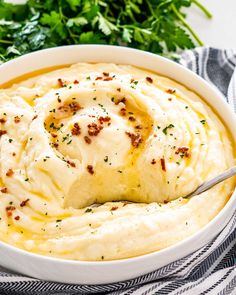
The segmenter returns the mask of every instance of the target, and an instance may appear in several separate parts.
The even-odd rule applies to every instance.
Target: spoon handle
[[[195,196],[204,192],[208,190],[217,184],[235,175],[236,175],[236,166],[235,166],[231,168],[222,173],[215,177],[210,180],[207,181],[202,184],[195,190],[183,198],[189,198]]]

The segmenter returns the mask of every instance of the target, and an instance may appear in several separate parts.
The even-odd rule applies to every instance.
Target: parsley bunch
[[[124,45],[165,55],[178,49],[186,49],[195,47],[196,44],[202,45],[202,43],[192,29],[187,23],[185,19],[185,14],[180,10],[184,7],[190,7],[191,4],[195,4],[205,13],[208,18],[212,15],[196,0],[29,0],[25,5],[14,5],[0,0],[0,61],[4,61],[32,51],[50,47],[71,44],[105,44]]]

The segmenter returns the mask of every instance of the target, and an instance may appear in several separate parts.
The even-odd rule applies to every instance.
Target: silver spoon
[[[196,189],[192,192],[185,196],[183,197],[186,198],[190,198],[194,196],[198,195],[208,190],[217,184],[235,175],[236,175],[236,166],[235,166],[231,168],[222,173],[215,177],[210,180],[207,181],[202,184]]]

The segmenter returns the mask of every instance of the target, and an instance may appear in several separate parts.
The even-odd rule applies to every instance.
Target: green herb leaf
[[[69,27],[73,27],[74,25],[79,26],[83,26],[87,24],[88,24],[88,20],[84,17],[78,17],[76,18],[70,18],[67,22],[67,26]]]
[[[91,208],[87,208],[85,211],[85,213],[91,213],[92,211],[92,209]]]
[[[113,32],[111,31],[118,31],[118,28],[107,19],[105,18],[100,14],[99,15],[98,21],[99,23],[99,28],[105,35],[109,35]]]
[[[51,30],[57,32],[58,36],[62,38],[66,38],[67,36],[67,32],[65,26],[62,21],[60,14],[54,11],[53,11],[49,14],[43,14],[42,19],[41,17],[40,21],[43,25],[47,25],[50,26]]]
[[[162,130],[165,135],[167,135],[168,129],[174,128],[174,125],[172,124],[170,124],[167,126]]]
[[[185,20],[185,14],[181,11],[184,6],[185,10],[193,4],[201,10],[207,17],[211,17],[211,13],[196,0],[133,0],[135,1],[125,0],[116,1],[110,0],[59,0],[29,0],[23,5],[11,4],[0,0],[0,63],[29,52],[45,48],[70,44],[101,44],[124,45],[161,54],[171,58],[176,59],[176,54],[172,53],[179,49],[185,49],[192,48],[197,44],[202,44],[197,35]]]
[[[122,38],[124,42],[131,43],[132,41],[132,34],[131,30],[130,30],[126,28],[125,27],[122,34]]]

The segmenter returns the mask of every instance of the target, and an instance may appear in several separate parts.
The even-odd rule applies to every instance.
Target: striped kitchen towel
[[[222,232],[212,241],[207,245],[196,252],[178,261],[172,263],[164,267],[153,272],[129,281],[105,285],[98,285],[94,286],[82,285],[63,284],[38,280],[10,272],[6,269],[0,268],[0,294],[27,294],[31,295],[46,294],[96,294],[123,295],[151,295],[156,294],[160,295],[167,294],[175,295],[184,294],[191,295],[200,294],[217,295],[236,294],[236,211],[234,216]],[[198,48],[192,51],[188,51],[184,52],[181,59],[181,63],[195,72],[211,83],[215,84],[225,96],[227,101],[236,113],[236,50],[220,50],[212,48]]]

